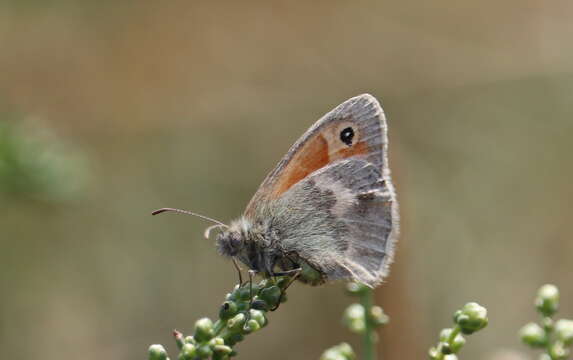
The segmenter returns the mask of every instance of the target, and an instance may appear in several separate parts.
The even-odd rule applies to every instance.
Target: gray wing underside
[[[274,202],[268,204],[267,210],[271,216],[265,218],[273,219],[271,226],[280,240],[280,247],[287,252],[294,252],[324,273],[329,280],[344,279],[356,280],[373,287],[381,282],[386,273],[393,257],[394,242],[398,233],[398,220],[397,203],[389,175],[384,175],[378,167],[363,159],[349,159],[336,162],[317,171],[295,185]]]

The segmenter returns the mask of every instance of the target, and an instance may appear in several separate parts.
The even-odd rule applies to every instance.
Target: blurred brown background
[[[0,348],[5,359],[143,359],[151,343],[163,343],[175,353],[170,331],[175,328],[188,333],[199,316],[215,317],[219,304],[236,279],[232,265],[216,254],[213,244],[202,239],[205,222],[185,216],[150,217],[150,210],[164,206],[188,208],[225,221],[238,216],[262,179],[297,138],[320,116],[350,96],[368,92],[380,98],[389,119],[392,167],[402,207],[403,231],[392,275],[377,292],[392,322],[381,331],[385,359],[422,359],[442,328],[450,325],[452,312],[467,301],[476,301],[488,307],[491,326],[471,338],[461,358],[490,360],[499,349],[527,350],[516,339],[519,326],[536,317],[531,303],[536,289],[545,282],[555,283],[562,290],[563,316],[573,317],[571,215],[572,209],[573,92],[572,1],[361,1],[268,2],[13,1],[3,0],[0,11],[0,122],[21,127],[21,139],[42,139],[22,164],[32,170],[13,172],[0,199]],[[340,326],[340,315],[351,299],[344,295],[341,283],[317,288],[296,285],[289,294],[290,301],[270,316],[270,326],[238,346],[241,359],[317,359],[324,349],[347,339],[359,348],[360,340]],[[27,189],[19,174],[33,178],[47,166],[49,174],[31,182],[45,184]],[[38,154],[46,151],[56,154],[46,159]]]

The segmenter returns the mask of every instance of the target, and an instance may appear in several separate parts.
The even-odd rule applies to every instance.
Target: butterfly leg
[[[232,257],[232,261],[235,268],[237,272],[239,280],[239,286],[240,288],[243,284],[241,269],[235,257]]]
[[[248,270],[249,282],[249,305],[247,309],[246,316],[245,324],[244,324],[243,328],[247,328],[247,324],[251,317],[250,309],[251,309],[253,302],[254,295],[253,292],[253,287],[252,285],[254,276],[258,273],[254,270],[250,269]]]
[[[285,285],[283,289],[281,289],[281,294],[279,298],[277,305],[269,311],[273,311],[277,310],[280,305],[284,295],[286,291],[292,284],[300,275],[302,271],[302,268],[298,268],[294,269],[280,272],[276,272],[271,275],[276,276],[288,276],[290,277],[289,281],[286,286]]]
[[[257,272],[254,270],[250,269],[249,271],[248,269],[249,281],[249,294],[250,298],[249,309],[252,304],[253,300],[253,287],[252,285],[253,279]]]

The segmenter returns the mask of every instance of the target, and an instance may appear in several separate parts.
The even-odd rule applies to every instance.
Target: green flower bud
[[[213,347],[213,349],[214,353],[224,355],[229,355],[232,351],[232,350],[229,346],[223,345],[217,345]]]
[[[250,318],[256,321],[261,328],[265,326],[267,324],[267,320],[263,312],[259,310],[251,309],[250,312]]]
[[[466,341],[464,337],[460,334],[457,334],[451,341],[450,338],[453,330],[454,329],[448,328],[441,330],[440,337],[440,341],[448,343],[451,349],[452,353],[456,353],[465,345]]]
[[[175,338],[175,341],[178,348],[180,350],[185,343],[185,340],[182,333],[174,329],[173,334]]]
[[[347,343],[342,343],[338,345],[337,348],[340,354],[344,356],[348,359],[353,359],[355,358],[355,354],[351,346]]]
[[[446,355],[452,354],[453,352],[451,348],[449,343],[445,342],[440,342],[438,345],[438,351],[443,354]]]
[[[270,308],[264,300],[257,299],[253,301],[253,302],[251,305],[251,309],[262,310],[266,311]]]
[[[364,307],[360,304],[355,303],[348,306],[344,313],[344,317],[348,320],[350,321],[360,319],[364,319],[365,315],[365,311]]]
[[[199,358],[206,359],[213,355],[213,351],[209,345],[203,345],[198,348],[197,349],[197,356],[199,356]]]
[[[193,360],[197,355],[197,348],[192,344],[188,343],[184,344],[179,355],[179,360]]]
[[[462,309],[457,311],[454,315],[454,322],[460,327],[461,331],[465,334],[471,334],[482,329],[488,324],[487,311],[484,307],[474,302],[470,302],[465,305]]]
[[[549,333],[553,331],[555,324],[554,320],[552,318],[548,317],[543,317],[543,319],[541,321],[543,327],[545,331]]]
[[[233,301],[227,301],[222,304],[222,305],[219,312],[219,317],[223,320],[227,320],[231,318],[237,314],[238,308],[237,304]]]
[[[288,284],[290,280],[289,277],[281,277],[279,278],[278,278],[275,284],[275,285],[281,289],[285,288]]]
[[[243,335],[239,333],[235,333],[228,336],[225,341],[227,345],[232,346],[233,346],[244,339],[244,335]]]
[[[320,360],[353,360],[357,357],[349,344],[345,343],[340,344],[335,346],[328,349],[321,355]]]
[[[246,320],[246,315],[243,313],[239,313],[232,318],[228,320],[227,325],[228,328],[233,331],[237,331],[241,329]]]
[[[541,287],[538,291],[537,296],[535,300],[535,305],[538,311],[543,315],[548,317],[553,315],[558,310],[559,302],[559,290],[555,285],[547,284]]]
[[[261,327],[260,325],[256,320],[250,319],[246,324],[243,329],[243,333],[248,334],[256,331],[260,329]]]
[[[444,360],[458,360],[457,356],[454,354],[444,355]]]
[[[272,287],[268,287],[261,290],[259,295],[260,299],[264,301],[270,306],[275,306],[279,303],[282,291],[278,286],[270,286]]]
[[[556,341],[549,347],[548,352],[549,354],[552,359],[560,360],[564,360],[565,359],[569,356],[570,352],[569,351],[561,341]]]
[[[373,306],[371,309],[370,314],[372,321],[376,326],[380,326],[385,325],[389,322],[389,317],[384,313],[383,309],[379,306]]]
[[[450,328],[445,328],[443,329],[442,329],[439,336],[439,340],[442,342],[448,342],[452,331],[454,330]]]
[[[529,323],[523,326],[519,332],[520,339],[526,344],[532,347],[542,347],[546,346],[548,340],[547,335],[545,330],[541,328],[538,324],[534,323]]]
[[[247,284],[243,286],[235,291],[234,290],[235,298],[235,299],[243,301],[249,300],[251,297],[251,291],[248,285],[249,284]],[[253,294],[255,294],[254,290],[253,289]]]
[[[348,323],[347,325],[350,331],[357,334],[363,334],[366,330],[366,325],[364,320],[360,319],[361,320],[355,320]]]
[[[351,304],[345,311],[343,317],[343,322],[349,327],[350,331],[355,333],[360,334],[364,333],[366,327],[365,318],[365,312],[364,307],[360,304]]]
[[[192,337],[194,336],[188,336],[186,337],[185,338],[185,343],[196,344],[196,340]]]
[[[346,287],[347,292],[351,294],[352,295],[359,296],[367,293],[371,291],[371,289],[367,286],[361,283],[355,282],[349,282]]]
[[[224,345],[225,343],[223,338],[219,337],[215,337],[209,341],[209,345],[212,347],[216,346],[217,345]]]
[[[552,360],[550,356],[548,354],[544,353],[540,355],[539,360]]]
[[[159,344],[154,344],[149,347],[148,352],[148,356],[149,360],[166,360],[168,359],[166,350],[165,350],[163,346]]]
[[[202,318],[197,320],[195,324],[195,331],[194,338],[199,342],[207,341],[212,338],[214,334],[212,321],[208,318]]]
[[[429,350],[428,354],[430,359],[439,359],[442,354],[440,353],[436,347],[431,347]]]
[[[561,319],[556,322],[555,327],[557,338],[561,341],[567,346],[573,345],[573,320]]]
[[[211,359],[214,360],[227,360],[229,359],[229,355],[225,354],[219,353],[214,352],[214,353]]]
[[[261,290],[261,286],[258,284],[253,283],[252,286],[252,292],[253,296],[257,295],[260,290]],[[246,287],[249,288],[248,284],[247,283]]]

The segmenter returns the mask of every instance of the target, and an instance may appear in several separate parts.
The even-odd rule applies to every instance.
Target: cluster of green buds
[[[367,331],[386,325],[389,321],[389,317],[386,315],[381,307],[373,304],[371,299],[372,293],[372,289],[363,284],[352,282],[347,285],[347,292],[351,295],[356,296],[360,298],[360,303],[355,303],[348,306],[344,313],[343,320],[346,326],[353,332],[357,334],[364,335]],[[371,335],[376,341],[376,332],[373,331]]]
[[[465,305],[459,310],[454,313],[453,320],[455,324],[453,328],[447,328],[442,330],[440,334],[440,339],[438,345],[429,349],[429,358],[433,360],[457,360],[457,354],[461,349],[465,345],[466,341],[463,335],[470,335],[486,327],[488,323],[487,309],[474,302],[470,302]]]
[[[265,312],[276,309],[281,303],[286,301],[285,289],[291,279],[287,277],[280,277],[275,279],[264,279],[259,284],[247,283],[241,286],[237,285],[231,293],[227,294],[225,302],[221,306],[219,313],[219,319],[213,323],[209,318],[199,319],[195,324],[195,331],[193,335],[185,336],[178,331],[174,331],[175,340],[179,350],[178,360],[195,360],[202,359],[225,360],[237,354],[233,347],[249,334],[261,329],[268,324]],[[169,360],[167,353],[162,345],[152,345],[149,349],[149,360]]]
[[[519,334],[522,341],[533,348],[541,348],[546,350],[540,357],[540,360],[563,360],[569,357],[573,343],[573,320],[562,319],[554,320],[554,316],[558,310],[559,304],[559,291],[557,287],[550,284],[546,284],[539,289],[535,300],[535,306],[542,318],[541,325],[533,322],[527,324],[520,330]]]
[[[352,282],[347,285],[347,292],[352,296],[360,298],[360,303],[351,304],[345,311],[343,317],[344,324],[353,332],[357,334],[362,335],[364,342],[363,356],[365,360],[372,360],[376,358],[376,346],[375,344],[378,339],[376,329],[388,323],[389,319],[380,306],[373,305],[373,290],[362,283]],[[356,357],[351,347],[346,342],[326,350],[321,356],[321,360],[352,360]]]

